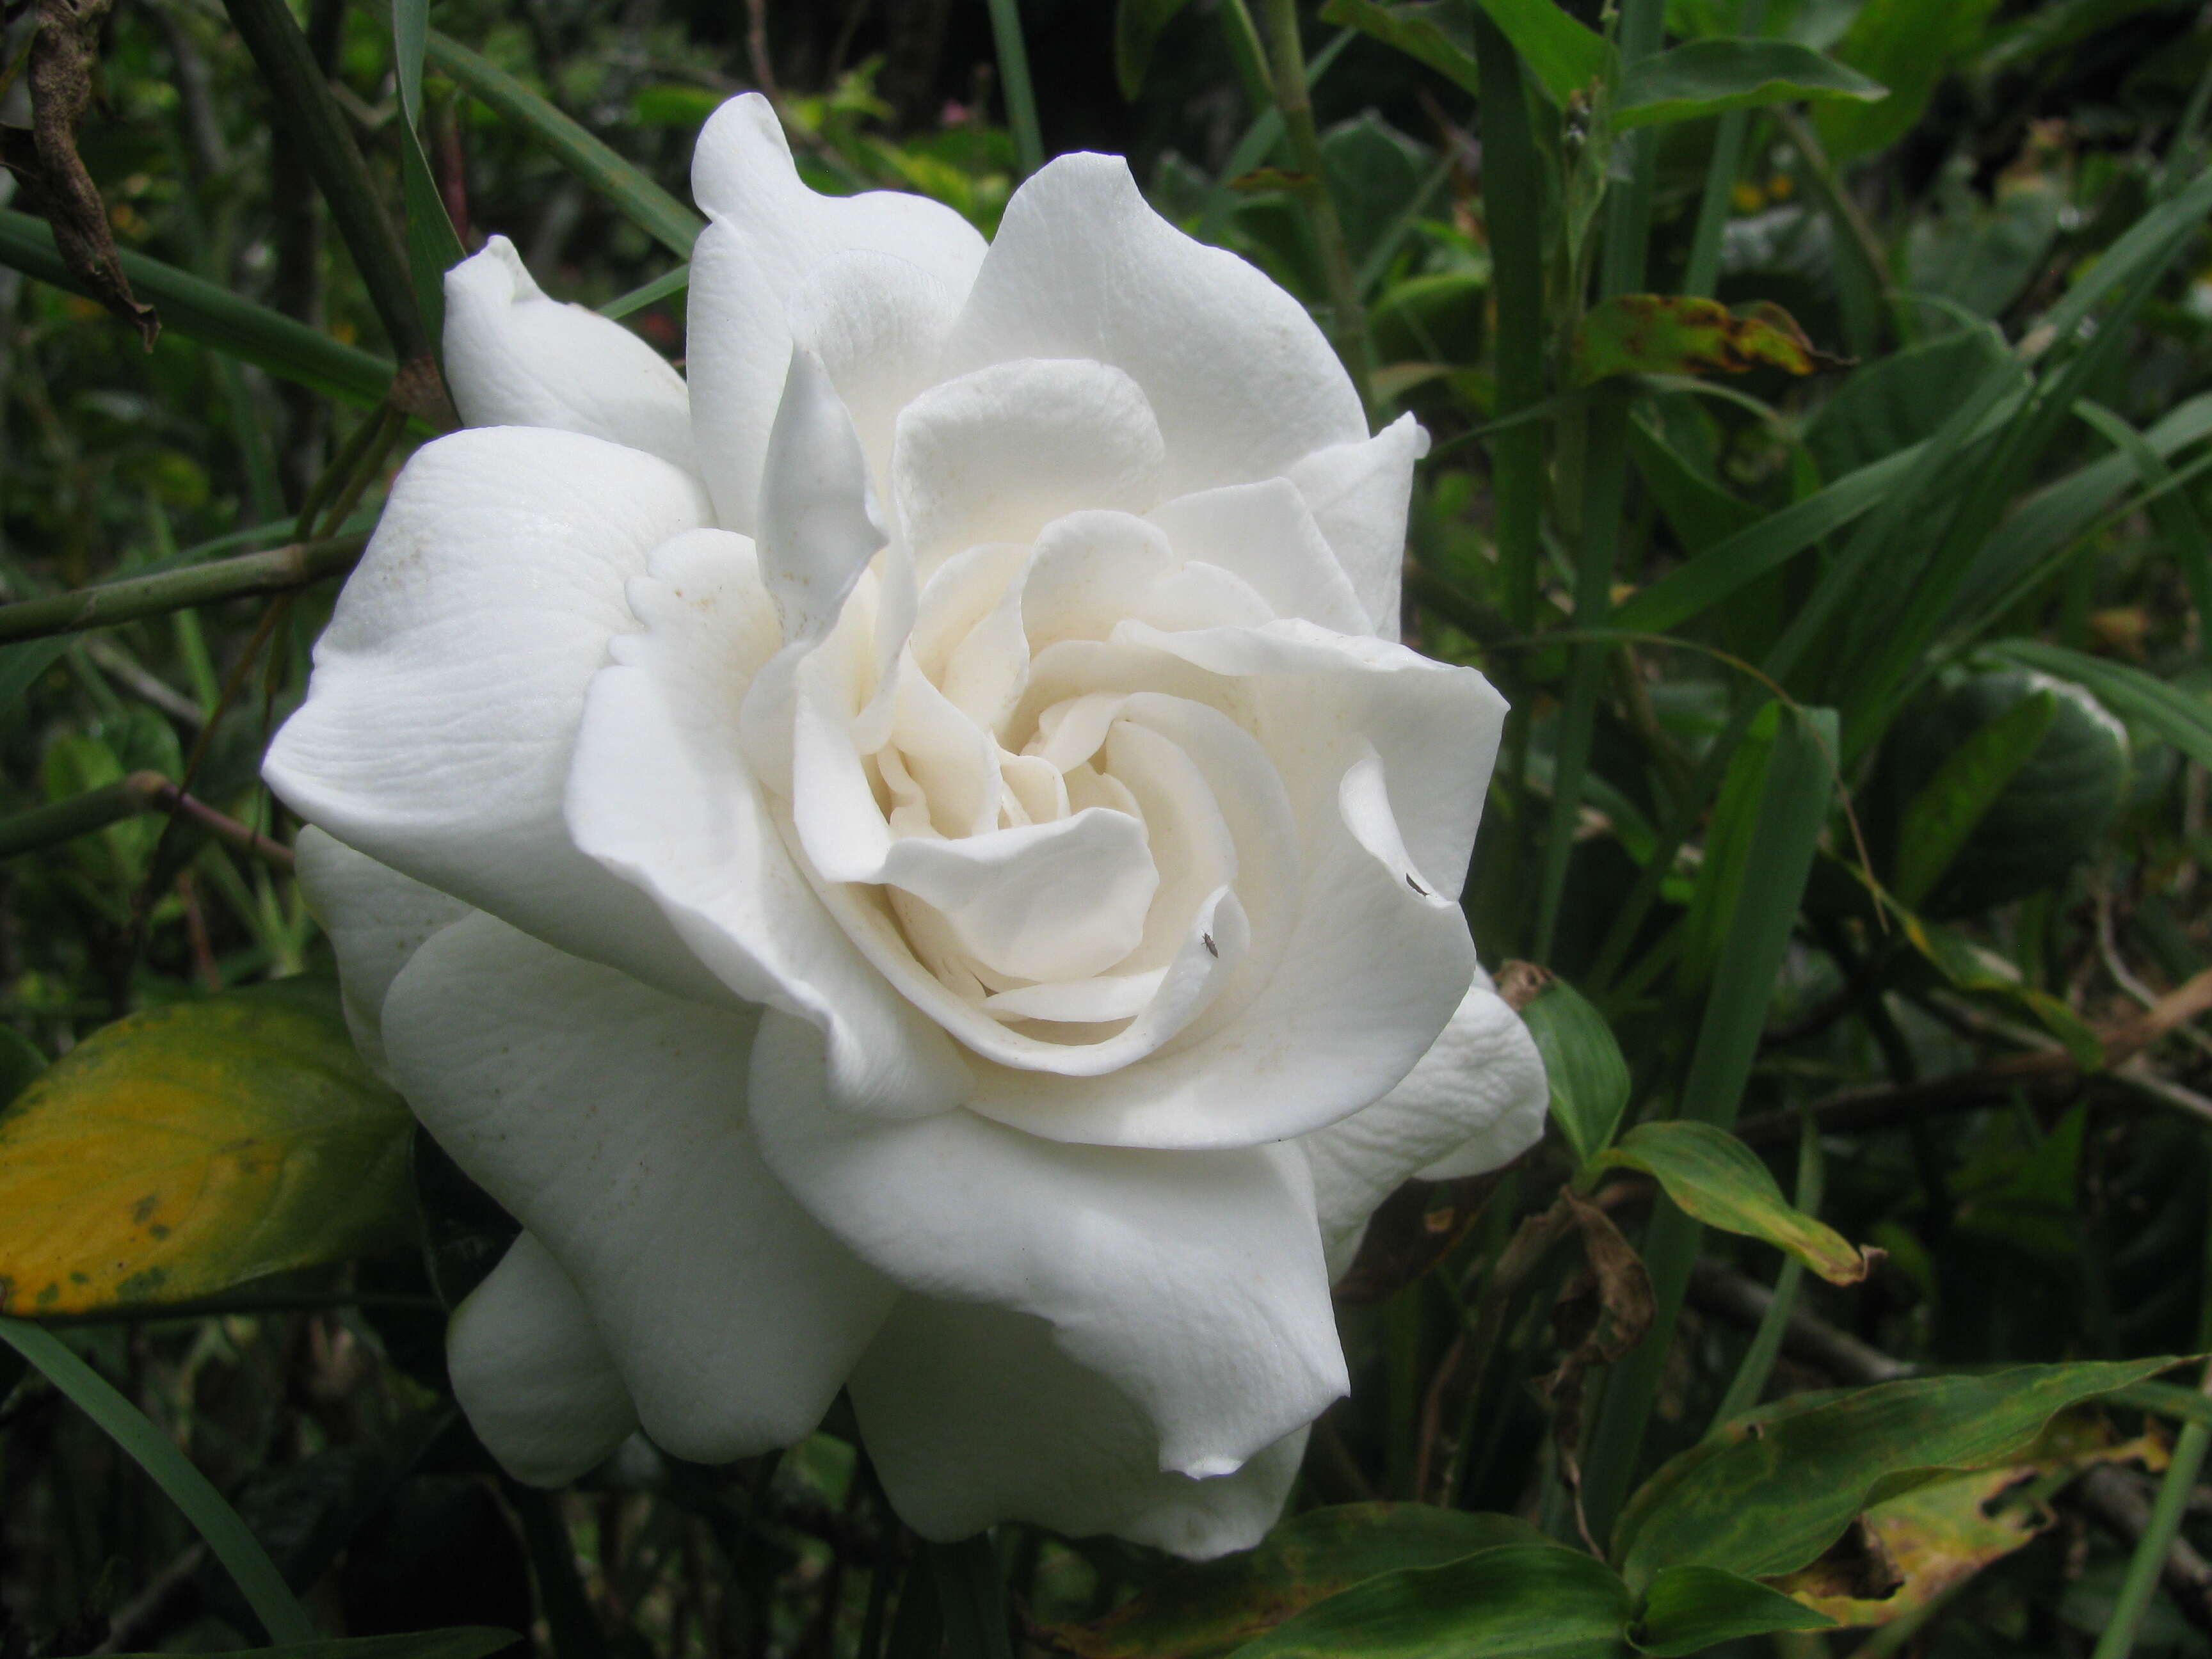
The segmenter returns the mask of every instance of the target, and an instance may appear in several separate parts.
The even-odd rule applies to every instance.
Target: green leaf
[[[1763,302],[1739,316],[1713,299],[1625,293],[1603,301],[1586,313],[1576,334],[1572,372],[1577,386],[1625,374],[1689,374],[1713,372],[1740,374],[1764,365],[1802,376],[1839,362],[1814,348],[1787,312]]]
[[[620,319],[655,302],[688,289],[690,270],[688,260],[663,275],[600,306],[598,309],[601,315],[614,319]]]
[[[422,76],[428,29],[428,0],[394,0],[392,15],[395,68],[401,111],[399,139],[407,249],[417,305],[428,337],[442,358],[444,307],[443,276],[466,256],[424,152],[420,134],[422,118]]]
[[[1478,68],[1461,9],[1450,0],[1415,0],[1414,3],[1384,5],[1374,0],[1328,0],[1321,13],[1323,21],[1360,31],[1429,67],[1470,94],[1480,94]],[[1124,0],[1125,11],[1132,0]]]
[[[1182,9],[1187,0],[1118,0],[1115,21],[1115,59],[1116,76],[1124,98],[1132,101],[1138,98],[1157,42],[1170,21]]]
[[[258,1541],[208,1480],[164,1432],[52,1333],[26,1322],[0,1316],[0,1338],[34,1366],[149,1475],[179,1508],[234,1582],[270,1636],[278,1643],[303,1644],[315,1641],[314,1627]]]
[[[1678,1207],[1707,1225],[1777,1245],[1835,1285],[1850,1285],[1863,1280],[1877,1255],[1852,1246],[1834,1230],[1790,1206],[1763,1162],[1735,1136],[1712,1124],[1677,1120],[1640,1124],[1595,1161],[1599,1166],[1634,1168],[1656,1177]]]
[[[1864,1510],[1952,1473],[2013,1462],[2036,1442],[2054,1416],[2084,1401],[2141,1382],[2179,1362],[2169,1357],[2124,1362],[2024,1366],[1980,1376],[1916,1378],[1850,1391],[1793,1397],[1739,1419],[1661,1468],[1624,1510],[1612,1547],[1629,1583],[1648,1586],[1665,1567],[1700,1564],[1758,1578],[1792,1572],[1819,1557]]]
[[[468,1626],[440,1630],[349,1638],[301,1641],[278,1647],[236,1650],[226,1659],[481,1659],[522,1642],[517,1632],[489,1627]],[[122,1655],[118,1659],[169,1659],[168,1656]]]
[[[1564,107],[1577,92],[1588,95],[1613,74],[1616,60],[1613,46],[1601,35],[1584,26],[1552,0],[1476,0],[1483,11],[1504,34],[1553,102]]]
[[[1387,363],[1415,362],[1455,366],[1474,366],[1482,360],[1488,284],[1481,276],[1467,271],[1419,275],[1393,285],[1379,297],[1370,311],[1369,324],[1378,361]]]
[[[1491,1548],[1443,1565],[1388,1571],[1319,1603],[1236,1651],[1234,1659],[1601,1659],[1628,1652],[1621,1632],[1633,1605],[1627,1587],[1609,1567],[1580,1552],[1544,1543]]]
[[[1645,420],[1639,416],[1631,420],[1628,433],[1629,452],[1639,474],[1674,535],[1693,556],[1741,534],[1763,521],[1760,511],[1707,480],[1691,468]]]
[[[2042,743],[2057,713],[2057,699],[2051,692],[2038,690],[2023,698],[1977,729],[1942,759],[1935,774],[1905,806],[1899,823],[1896,866],[1891,887],[1899,904],[1916,909],[1950,867],[2002,793]]]
[[[380,404],[392,379],[391,362],[330,338],[310,327],[164,263],[125,249],[119,255],[134,291],[159,303],[164,329],[313,390],[364,406]],[[0,264],[73,293],[86,292],[67,270],[44,220],[0,208]]]
[[[354,1050],[332,991],[313,982],[284,982],[134,1013],[94,1033],[36,1079],[0,1115],[0,1310],[35,1316],[169,1303],[206,1296],[273,1273],[335,1261],[406,1243],[413,1224],[404,1169],[410,1118],[403,1103],[373,1076]]]
[[[426,31],[426,51],[428,60],[467,91],[513,125],[530,133],[556,159],[679,257],[687,259],[705,222],[657,183],[542,96],[483,57],[434,29]]]
[[[1887,96],[1887,88],[1820,53],[1791,40],[1729,38],[1696,40],[1638,61],[1624,70],[1612,111],[1615,130],[1713,117],[1729,110],[1807,100],[1875,101]]]
[[[1520,1012],[1543,1059],[1549,1084],[1551,1115],[1581,1162],[1586,1162],[1608,1146],[1628,1100],[1632,1078],[1617,1040],[1600,1012],[1568,982],[1555,977]]]
[[[1918,119],[1940,80],[1960,58],[1973,47],[1996,0],[1867,0],[1834,49],[1836,58],[1890,88],[1891,96],[1877,104],[1829,103],[1814,111],[1814,122],[1831,159],[1838,165],[1897,142]]]
[[[1996,330],[1984,325],[1946,335],[1863,365],[1846,377],[1808,425],[1805,439],[1826,478],[1837,479],[1905,450],[1932,436],[1969,396],[1985,374],[2010,360],[2008,349]]]
[[[1661,1569],[1647,1589],[1631,1636],[1638,1651],[1663,1659],[1698,1653],[1719,1643],[1778,1632],[1834,1627],[1836,1620],[1757,1581],[1711,1566],[1685,1565]]]
[[[1106,1618],[1091,1624],[1053,1626],[1049,1632],[1054,1646],[1082,1659],[1146,1659],[1169,1652],[1182,1659],[1222,1659],[1281,1621],[1352,1586],[1393,1570],[1436,1565],[1504,1546],[1541,1544],[1543,1535],[1522,1522],[1498,1514],[1475,1514],[1410,1504],[1368,1503],[1319,1509],[1282,1523],[1253,1550],[1173,1571]]]
[[[2168,684],[2129,665],[2035,641],[2009,639],[1990,647],[1988,653],[2084,687],[2101,703],[2155,732],[2159,737],[2202,764],[2212,765],[2212,706],[2202,694]]]

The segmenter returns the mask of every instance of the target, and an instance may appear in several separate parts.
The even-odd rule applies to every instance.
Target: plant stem
[[[989,0],[989,11],[1008,121],[1015,140],[1018,175],[1024,178],[1042,167],[1044,157],[1036,100],[1025,49],[1017,0]]]
[[[957,1543],[928,1545],[928,1563],[936,1584],[949,1659],[1011,1659],[1011,1640],[1005,1587],[989,1534],[980,1534]]]
[[[1719,260],[1725,228],[1730,215],[1734,189],[1741,169],[1750,111],[1731,110],[1721,116],[1705,185],[1682,292],[1691,297],[1711,297],[1717,287]],[[1764,21],[1766,0],[1740,0],[1736,32],[1739,36],[1757,36]]]
[[[1785,1258],[1767,1305],[1743,1358],[1712,1420],[1713,1429],[1752,1409],[1758,1402],[1781,1350],[1804,1272],[1802,1261],[1793,1256]],[[1816,1121],[1808,1113],[1802,1117],[1799,1161],[1793,1204],[1808,1215],[1817,1215],[1822,1194],[1824,1171]]]
[[[1520,60],[1507,38],[1480,8],[1472,8],[1472,21],[1480,70],[1483,202],[1492,253],[1497,312],[1497,396],[1492,421],[1505,421],[1542,401],[1545,392],[1541,226],[1533,205],[1540,199],[1540,178]],[[1493,443],[1492,489],[1502,611],[1513,626],[1524,634],[1534,631],[1541,553],[1540,524],[1544,486],[1544,429],[1540,422],[1524,421],[1498,433]]]
[[[103,787],[0,821],[0,859],[72,839],[145,811],[170,811],[198,824],[224,843],[289,871],[295,862],[291,849],[270,840],[181,790],[177,784],[156,771],[138,771]]]
[[[1364,409],[1371,408],[1370,374],[1365,315],[1342,225],[1327,179],[1312,108],[1298,27],[1297,0],[1267,0],[1268,34],[1272,54],[1274,95],[1298,170],[1304,176],[1298,190],[1318,247],[1328,295],[1334,343]]]
[[[311,48],[284,0],[226,0],[229,15],[253,58],[293,142],[298,144],[325,199],[398,357],[404,362],[428,355],[431,343],[422,325],[405,248],[380,200],[365,159],[335,101]]]
[[[1254,118],[1258,118],[1273,107],[1265,48],[1244,0],[1221,0],[1216,10]]]
[[[290,591],[351,570],[367,544],[367,535],[356,533],[306,542],[143,577],[132,578],[0,606],[0,644],[107,627],[149,617],[240,597]]]

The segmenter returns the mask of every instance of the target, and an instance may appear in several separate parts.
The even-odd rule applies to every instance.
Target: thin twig
[[[0,859],[55,844],[143,812],[167,811],[199,825],[220,842],[289,872],[294,865],[293,851],[180,789],[176,783],[158,772],[139,770],[106,786],[0,821]]]
[[[0,645],[98,629],[237,598],[292,591],[351,570],[368,539],[363,534],[353,534],[292,544],[267,551],[211,561],[178,570],[123,580],[0,606]]]

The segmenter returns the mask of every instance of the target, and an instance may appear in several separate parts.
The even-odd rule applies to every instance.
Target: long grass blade
[[[1019,176],[1027,177],[1043,166],[1044,156],[1037,109],[1017,0],[988,0],[995,48],[1009,125],[1013,135]]]
[[[28,1322],[0,1316],[0,1338],[34,1366],[143,1469],[174,1502],[232,1577],[274,1644],[287,1644],[313,1642],[319,1633],[262,1546],[210,1481],[143,1413],[52,1334]]]
[[[373,354],[340,343],[308,326],[167,264],[125,249],[118,256],[133,289],[159,305],[164,329],[317,392],[366,407],[381,402],[393,378],[393,364]],[[63,289],[92,297],[64,266],[46,221],[12,210],[0,209],[0,263]]]
[[[705,222],[660,185],[547,100],[475,52],[434,29],[426,30],[425,49],[428,60],[507,121],[530,134],[577,178],[598,191],[678,257],[688,258]]]

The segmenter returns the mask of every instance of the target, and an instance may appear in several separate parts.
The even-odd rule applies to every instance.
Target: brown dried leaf
[[[112,313],[137,329],[149,351],[161,330],[155,309],[136,298],[125,275],[102,199],[76,150],[76,133],[91,100],[100,29],[112,0],[38,0],[38,27],[27,58],[33,125],[30,131],[0,130],[0,163],[17,175],[30,202],[50,223],[61,257],[70,270]]]

